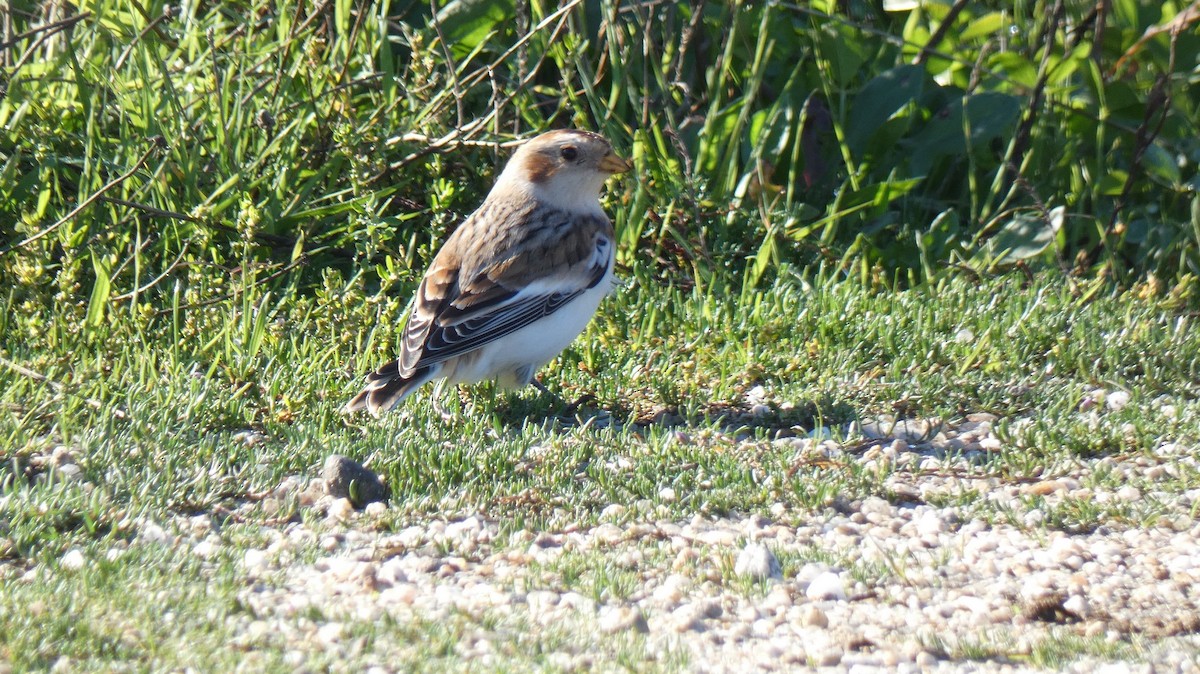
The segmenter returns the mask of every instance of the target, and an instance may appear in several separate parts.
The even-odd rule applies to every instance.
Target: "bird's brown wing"
[[[588,289],[593,288],[605,276],[612,261],[613,229],[607,218],[542,209],[526,215],[522,225],[486,231],[487,215],[482,208],[448,241],[421,282],[408,323],[405,327],[399,371],[403,375],[469,352],[512,333],[556,311]]]

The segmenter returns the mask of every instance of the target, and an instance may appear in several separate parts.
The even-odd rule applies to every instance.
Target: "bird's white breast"
[[[610,244],[607,271],[597,284],[551,314],[531,324],[481,348],[469,359],[463,359],[458,362],[454,372],[448,376],[449,383],[472,383],[489,379],[497,379],[501,386],[510,387],[527,385],[528,381],[515,380],[515,372],[526,369],[531,375],[559,354],[583,331],[596,312],[600,303],[613,287],[612,248]]]

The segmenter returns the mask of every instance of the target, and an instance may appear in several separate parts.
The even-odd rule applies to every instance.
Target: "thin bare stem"
[[[42,33],[46,33],[43,38],[70,27],[79,22],[92,16],[92,12],[83,12],[45,25],[36,27],[15,36],[9,40],[4,42],[0,42],[0,51],[5,50],[24,39]]]
[[[80,396],[69,390],[61,383],[53,380],[46,376],[0,356],[0,364],[23,376],[47,385],[60,394],[74,395],[81,398],[86,404],[94,409],[100,410],[105,408],[102,402],[93,398]],[[119,408],[113,408],[113,415],[123,419],[128,416],[126,412]]]
[[[152,139],[152,146],[146,150],[133,167],[108,183],[95,192],[64,216],[48,227],[27,238],[0,251],[0,256],[39,240],[53,232],[61,226],[72,219],[88,206],[101,199],[104,193],[128,179],[141,168],[153,153],[165,146],[165,140],[159,136]]]
[[[442,51],[448,67],[452,90],[456,106],[457,126],[463,126],[466,116],[464,105],[462,88],[459,82],[456,64],[441,28],[436,0],[430,0],[431,22],[438,36],[439,45]]]

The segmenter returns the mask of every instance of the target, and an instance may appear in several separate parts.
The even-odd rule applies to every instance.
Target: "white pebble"
[[[219,546],[219,542],[211,536],[196,544],[192,550],[193,554],[202,559],[207,559],[211,558]]]
[[[618,504],[610,504],[603,509],[600,514],[600,519],[606,521],[620,520],[625,514],[627,509],[624,505]]]
[[[820,441],[829,440],[833,437],[833,430],[826,426],[818,426],[812,430],[807,434],[809,438]]]
[[[612,633],[633,630],[644,633],[649,630],[645,618],[638,609],[627,606],[605,606],[600,610],[597,623],[601,633]]]
[[[680,574],[671,574],[664,579],[661,585],[654,590],[652,597],[654,601],[669,608],[677,605],[681,600],[690,584],[688,578]]]
[[[1032,509],[1023,516],[1023,522],[1026,527],[1035,527],[1043,523],[1045,515],[1040,509]]]
[[[802,587],[806,587],[813,579],[829,570],[829,566],[825,564],[810,562],[804,565],[796,574],[796,581]]]
[[[265,550],[257,549],[247,549],[243,556],[243,565],[246,570],[252,573],[261,572],[267,565],[267,554]]]
[[[137,540],[149,543],[166,544],[171,542],[172,537],[159,525],[153,521],[143,520],[138,523],[138,531]]]
[[[919,519],[915,523],[918,535],[922,537],[934,537],[947,530],[947,524],[938,516],[938,512],[932,509],[923,512]]]
[[[351,518],[355,512],[353,504],[348,498],[340,498],[333,501],[329,508],[328,513],[329,519],[337,521],[345,521]]]
[[[703,532],[696,536],[696,540],[707,545],[721,547],[725,547],[733,545],[739,537],[737,532],[733,530],[721,528]]]
[[[835,600],[843,602],[847,598],[844,582],[838,574],[831,571],[826,571],[812,579],[805,591],[806,597],[813,601]]]
[[[467,538],[482,530],[482,525],[477,517],[472,516],[460,521],[447,524],[445,530],[445,536],[452,538]]]
[[[1141,499],[1141,492],[1137,488],[1127,485],[1122,487],[1116,492],[1116,496],[1119,500],[1126,501],[1137,501]]]
[[[1073,613],[1082,618],[1086,619],[1089,615],[1089,605],[1085,597],[1081,595],[1071,595],[1062,605],[1064,609]]]
[[[988,436],[979,440],[979,446],[981,450],[988,452],[996,452],[1000,450],[1002,446],[1001,440],[993,436]]]
[[[683,605],[673,611],[669,617],[667,623],[668,627],[677,632],[686,632],[703,628],[703,620],[707,611],[707,603],[698,601]]]
[[[344,624],[337,622],[333,622],[321,626],[317,632],[317,637],[318,641],[325,645],[329,646],[337,644],[341,639],[344,632]]]
[[[896,423],[892,431],[893,436],[898,439],[904,439],[907,443],[912,444],[922,442],[926,440],[930,431],[930,422],[919,419],[906,419]]]
[[[561,595],[559,603],[562,606],[569,607],[579,612],[586,614],[594,614],[597,609],[595,601],[576,592],[567,592]]]
[[[551,591],[541,590],[536,590],[526,594],[526,601],[532,611],[541,613],[558,604],[560,598],[559,594]]]
[[[1119,411],[1128,405],[1130,401],[1130,393],[1118,390],[1108,394],[1105,399],[1105,404],[1108,409],[1112,411]]]
[[[605,544],[612,545],[621,542],[625,537],[625,531],[613,524],[609,523],[603,523],[591,530],[592,537],[598,542]]]
[[[810,604],[805,607],[801,620],[802,624],[806,626],[814,627],[823,629],[828,627],[829,621],[825,612],[815,605]]]
[[[678,632],[688,632],[694,630],[703,630],[705,618],[719,618],[722,612],[721,605],[712,600],[698,600],[693,602],[686,603],[671,612],[671,616],[667,621],[667,626]]]
[[[763,580],[781,577],[781,567],[776,557],[766,545],[761,543],[750,543],[739,553],[734,570],[737,575],[754,580]]]
[[[64,554],[60,559],[60,566],[66,570],[77,571],[83,568],[86,564],[86,560],[82,552],[78,548],[73,548]]]
[[[824,667],[833,667],[837,665],[841,662],[843,655],[843,651],[838,648],[829,648],[820,652],[815,659],[817,665]]]

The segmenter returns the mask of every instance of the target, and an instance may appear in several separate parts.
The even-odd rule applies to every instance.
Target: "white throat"
[[[584,171],[561,172],[540,183],[530,181],[516,171],[506,169],[501,175],[493,189],[493,193],[502,192],[515,192],[527,194],[539,203],[573,213],[587,213],[607,217],[599,204],[599,196],[608,175],[603,173]]]

